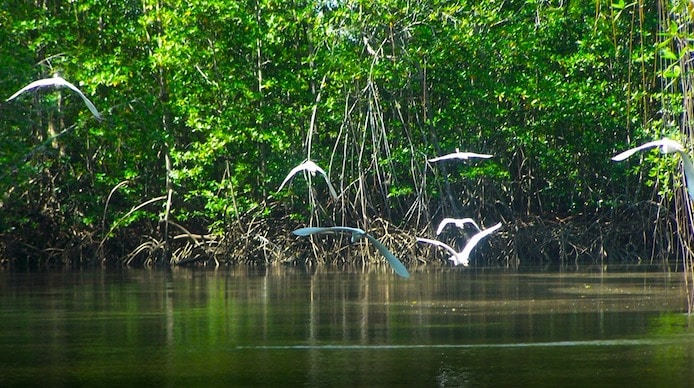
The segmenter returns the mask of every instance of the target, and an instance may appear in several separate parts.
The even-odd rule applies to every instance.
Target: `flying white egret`
[[[11,101],[24,92],[34,89],[48,86],[61,87],[67,87],[77,93],[83,100],[87,107],[96,118],[98,120],[102,120],[102,117],[94,105],[76,86],[62,78],[57,73],[52,77],[39,80],[32,82],[9,97],[6,101]]]
[[[438,157],[433,158],[428,160],[430,162],[436,162],[444,160],[448,160],[457,159],[466,160],[470,158],[481,158],[486,159],[494,156],[490,154],[482,154],[470,152],[462,152],[456,147],[456,152],[445,155]]]
[[[469,261],[463,261],[458,252],[456,252],[453,248],[446,244],[438,240],[422,238],[417,237],[416,240],[417,242],[426,243],[441,247],[448,251],[453,255],[448,259],[457,264],[458,263],[462,264],[465,266],[469,266]]]
[[[311,160],[307,160],[292,169],[281,184],[277,192],[281,191],[285,184],[296,174],[300,171],[305,170],[309,172],[313,176],[315,176],[316,171],[323,176],[328,186],[330,193],[334,199],[338,200],[338,196],[335,190],[330,181],[328,176],[325,171]]]
[[[468,266],[469,264],[469,257],[472,251],[480,241],[500,228],[503,224],[499,223],[491,227],[483,230],[482,230],[474,235],[470,238],[461,252],[456,252],[449,246],[441,242],[436,240],[423,239],[417,238],[418,241],[430,243],[444,248],[455,254],[448,258],[450,260],[456,265],[461,265]]]
[[[502,224],[501,222],[486,229],[482,230],[471,237],[466,244],[462,252],[460,252],[458,256],[460,257],[461,262],[456,262],[456,265],[467,262],[469,262],[469,258],[470,254],[477,244],[483,239],[496,231],[501,228]]]
[[[477,230],[481,230],[478,224],[471,218],[456,219],[454,218],[444,218],[439,224],[436,233],[438,235],[440,235],[445,227],[449,224],[454,224],[457,228],[463,229],[465,225],[469,223],[473,225]]]
[[[664,139],[648,142],[639,146],[625,151],[617,155],[612,158],[613,161],[622,161],[639,151],[654,147],[659,147],[661,152],[665,154],[678,153],[681,157],[683,165],[686,186],[689,197],[694,201],[694,163],[684,147],[677,141],[667,138],[662,138]]]
[[[298,236],[307,236],[319,233],[344,232],[351,233],[351,240],[353,243],[358,241],[365,237],[369,241],[373,244],[386,259],[396,273],[405,278],[409,278],[409,273],[400,260],[396,257],[378,240],[363,230],[358,228],[336,226],[338,227],[307,227],[294,230],[292,233]]]

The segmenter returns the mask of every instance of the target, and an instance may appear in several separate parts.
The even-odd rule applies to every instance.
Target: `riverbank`
[[[142,222],[125,227],[106,237],[101,230],[68,230],[52,224],[46,219],[31,223],[40,227],[17,229],[0,237],[3,266],[16,267],[73,267],[103,265],[146,267],[158,265],[203,266],[254,265],[302,265],[383,263],[382,257],[370,244],[363,242],[351,244],[349,234],[324,234],[306,238],[293,235],[292,231],[310,224],[317,225],[317,221],[301,221],[272,208],[249,212],[230,221],[224,233],[208,234],[202,228],[169,221],[167,239],[163,222],[156,224]],[[486,227],[501,221],[501,230],[479,243],[471,255],[471,265],[479,267],[502,268],[577,266],[645,263],[663,265],[681,271],[681,255],[679,237],[673,217],[667,210],[650,201],[639,203],[590,215],[580,214],[561,217],[552,214],[516,216],[510,219],[482,219],[481,224]],[[396,225],[382,218],[375,218],[366,225],[354,223],[377,238],[407,265],[447,264],[450,254],[445,250],[416,242],[417,237],[436,238],[461,251],[469,235],[452,227],[438,237],[434,234],[437,222],[419,226]],[[323,220],[321,226],[335,226]]]

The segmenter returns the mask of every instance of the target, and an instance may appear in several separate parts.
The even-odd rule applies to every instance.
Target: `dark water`
[[[520,273],[433,268],[412,271],[412,279],[404,280],[387,271],[358,272],[285,268],[256,269],[236,268],[217,271],[184,270],[160,271],[138,270],[28,273],[0,272],[0,386],[119,386],[123,385],[188,386],[571,386],[694,386],[694,332],[686,315],[683,275],[659,273]]]

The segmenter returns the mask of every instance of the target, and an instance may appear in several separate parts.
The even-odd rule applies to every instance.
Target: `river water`
[[[28,272],[0,271],[0,386],[96,386],[100,385],[209,386],[584,386],[694,386],[694,325],[687,315],[683,274],[638,271],[525,273],[441,267],[411,268],[412,278],[405,280],[384,269],[356,270],[321,268],[270,267],[266,269],[239,267],[222,270],[101,270],[57,272]]]

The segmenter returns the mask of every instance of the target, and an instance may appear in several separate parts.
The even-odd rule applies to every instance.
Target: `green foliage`
[[[66,79],[74,81],[108,118],[96,123],[74,95],[45,90],[3,106],[0,162],[14,173],[0,179],[6,190],[2,211],[17,222],[4,223],[2,233],[39,214],[59,220],[62,229],[98,230],[109,192],[122,181],[131,182],[114,193],[105,218],[111,222],[138,204],[166,194],[167,174],[174,186],[172,217],[204,231],[223,232],[227,219],[272,201],[282,201],[292,219],[307,219],[311,207],[297,190],[274,194],[288,170],[309,156],[327,170],[349,206],[334,218],[378,216],[400,219],[419,195],[442,201],[443,178],[458,192],[496,187],[496,200],[522,213],[587,211],[603,198],[619,195],[624,184],[608,158],[635,134],[646,139],[666,125],[656,114],[658,98],[677,102],[677,94],[658,94],[652,84],[656,57],[674,62],[661,76],[674,80],[680,76],[675,63],[683,54],[666,42],[656,46],[656,6],[622,2],[469,1],[274,1],[232,2],[219,0],[87,2],[6,5],[0,12],[0,79],[7,95],[30,81],[59,70]],[[457,149],[495,154],[492,160],[449,167],[447,175],[431,173],[425,158]],[[156,220],[163,210],[152,206],[129,221]],[[45,143],[51,131],[60,132],[75,124],[54,142]],[[173,168],[167,172],[164,154],[170,154]]]

